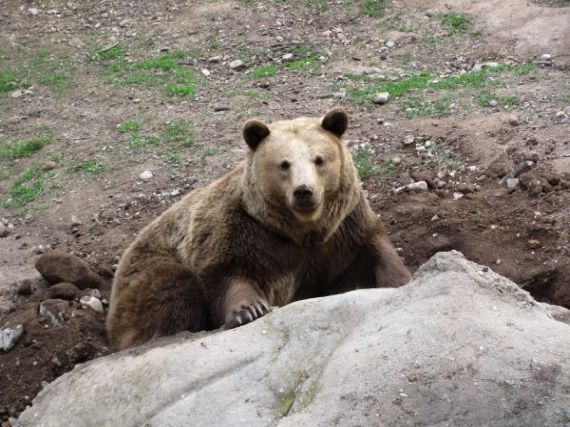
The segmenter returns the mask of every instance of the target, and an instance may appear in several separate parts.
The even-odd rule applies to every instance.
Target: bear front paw
[[[268,313],[270,309],[268,305],[264,300],[261,299],[256,302],[249,304],[242,304],[236,309],[231,311],[229,315],[226,318],[225,327],[229,329],[241,326],[251,322],[256,319],[261,317]]]

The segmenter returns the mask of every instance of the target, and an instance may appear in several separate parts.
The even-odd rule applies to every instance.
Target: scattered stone
[[[72,363],[80,363],[88,359],[91,354],[93,350],[93,346],[87,342],[80,342],[72,347],[71,349],[66,352],[67,355]]]
[[[465,194],[469,193],[473,193],[475,191],[475,187],[473,184],[469,183],[462,183],[457,186],[458,193],[459,192]]]
[[[213,108],[214,112],[216,112],[227,111],[231,109],[229,105],[221,104],[215,104]]]
[[[537,175],[532,173],[525,173],[520,178],[520,183],[522,188],[526,190],[532,195],[536,196],[542,193],[547,193],[551,191],[552,187],[548,181],[542,176]]]
[[[98,312],[103,313],[104,310],[101,301],[97,298],[93,296],[85,296],[80,299],[81,304],[84,308],[88,307]]]
[[[395,193],[398,194],[405,191],[427,191],[428,189],[428,183],[425,181],[417,181],[407,185],[399,187],[394,190]]]
[[[139,179],[143,181],[147,181],[153,178],[154,175],[153,174],[150,170],[145,170],[139,175]]]
[[[208,59],[209,64],[210,63],[220,63],[222,61],[222,57],[220,56],[215,56]]]
[[[454,192],[453,194],[453,198],[454,200],[458,200],[464,197],[464,194],[459,192]]]
[[[201,69],[201,74],[206,77],[209,77],[211,74],[211,72],[207,69]]]
[[[57,167],[57,163],[56,162],[51,160],[48,160],[43,163],[42,168],[45,171],[47,171],[55,169]]]
[[[52,326],[57,327],[64,325],[64,315],[67,311],[69,306],[67,301],[60,299],[49,299],[40,303],[38,312],[40,316],[46,319]]]
[[[547,53],[540,55],[535,61],[536,64],[546,66],[552,66],[553,58],[551,54],[545,54]]]
[[[245,69],[246,67],[242,60],[235,60],[229,63],[230,70],[231,69],[235,71],[241,71]]]
[[[17,99],[24,95],[24,92],[21,90],[16,90],[10,94],[10,97],[13,99]]]
[[[10,313],[15,310],[16,306],[16,304],[12,301],[6,300],[2,300],[4,301],[0,301],[0,315],[6,315]]]
[[[550,184],[554,186],[555,186],[561,183],[561,179],[558,173],[554,171],[546,171],[542,173],[542,175],[548,182]]]
[[[430,18],[434,16],[435,14],[436,13],[432,10],[428,9],[425,13],[425,16],[430,17]]]
[[[6,237],[9,235],[10,231],[7,226],[5,226],[1,221],[0,223],[0,238]]]
[[[27,279],[23,280],[17,284],[17,292],[19,295],[26,296],[31,294],[32,292],[32,284],[31,280]]]
[[[288,53],[284,55],[283,54],[282,60],[286,62],[291,61],[294,59],[294,55],[292,53]]]
[[[513,166],[513,164],[506,153],[503,153],[489,165],[487,169],[485,174],[489,177],[494,178],[499,178],[503,177],[509,173]]]
[[[14,329],[7,326],[2,327],[0,330],[0,347],[3,351],[7,352],[13,348],[17,343],[23,335],[24,329],[23,325],[17,325]]]
[[[72,215],[71,218],[71,225],[74,226],[82,225],[82,221],[75,215]]]
[[[49,298],[61,299],[69,301],[75,299],[79,295],[80,291],[78,287],[71,283],[67,282],[63,282],[52,286],[47,290]]]
[[[496,107],[498,104],[499,103],[495,100],[493,98],[490,102],[489,100],[489,105],[492,107]]]
[[[507,121],[512,126],[517,126],[521,123],[520,122],[518,117],[513,115],[514,116],[510,116]]]
[[[501,179],[499,183],[504,186],[510,178],[515,178],[522,174],[528,170],[532,167],[533,163],[532,161],[525,161],[521,162]]]
[[[77,257],[58,250],[53,250],[37,258],[35,266],[45,280],[51,284],[55,284],[63,282],[68,282],[72,283],[81,289],[90,288],[99,288],[103,282],[102,278],[96,273],[82,260]]]
[[[373,98],[373,103],[381,105],[385,104],[389,101],[390,95],[388,92],[379,92],[381,93],[376,93]]]
[[[33,16],[37,16],[39,14],[39,10],[36,8],[29,8],[28,10],[29,14]]]
[[[392,159],[392,164],[397,165],[401,164],[402,160],[400,157],[397,156]]]
[[[127,25],[129,22],[128,18],[123,20],[119,22],[119,27],[123,28],[123,27],[127,26]]]
[[[414,135],[410,134],[409,134],[404,137],[403,144],[404,146],[408,146],[414,143],[415,142],[415,138]]]
[[[418,181],[407,185],[407,189],[411,191],[427,191],[428,189],[428,183],[425,181]]]
[[[385,46],[390,49],[394,48],[395,46],[395,42],[392,40],[388,40],[387,42],[386,40]]]
[[[539,56],[538,60],[541,61],[552,61],[552,55],[550,54],[543,54]]]
[[[533,249],[537,249],[541,247],[541,243],[539,240],[535,239],[531,239],[527,241],[529,248]]]
[[[508,178],[506,181],[507,188],[512,189],[513,189],[517,188],[520,184],[520,180],[517,178]]]

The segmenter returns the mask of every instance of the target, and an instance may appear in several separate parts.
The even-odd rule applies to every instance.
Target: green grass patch
[[[119,132],[124,133],[126,133],[135,132],[139,130],[142,124],[143,123],[139,120],[130,120],[121,124],[118,128]]]
[[[452,152],[441,146],[436,145],[432,151],[438,163],[452,170],[456,170],[460,167],[461,163],[455,156]]]
[[[206,156],[207,157],[216,155],[219,151],[219,148],[215,146],[209,146],[204,149],[204,156]]]
[[[187,52],[183,51],[175,51],[162,54],[156,57],[141,60],[133,62],[129,62],[121,58],[113,60],[107,62],[105,69],[106,74],[113,83],[129,86],[143,86],[149,88],[160,87],[165,95],[171,97],[178,96],[193,97],[196,92],[196,85],[202,82],[202,80],[195,71],[187,68],[180,64],[180,60],[187,56]]]
[[[133,132],[130,136],[126,143],[128,147],[136,153],[140,152],[143,148],[149,145],[156,145],[160,143],[161,139],[158,135],[152,135],[142,136],[137,132]]]
[[[99,175],[103,173],[107,169],[105,165],[94,160],[90,159],[91,160],[86,160],[71,166],[66,170],[70,173],[76,173],[84,175]]]
[[[37,198],[44,187],[45,183],[44,177],[44,173],[41,169],[34,166],[29,167],[17,178],[9,192],[11,200],[6,206],[23,206],[31,202]]]
[[[171,123],[166,126],[162,133],[163,138],[166,142],[177,143],[182,143],[182,145],[187,147],[191,145],[192,143],[191,124],[191,120],[183,120]]]
[[[396,98],[414,90],[432,89],[435,90],[455,90],[459,88],[466,87],[480,88],[488,85],[489,74],[504,71],[515,70],[505,65],[500,65],[496,67],[468,73],[437,78],[428,72],[421,72],[402,79],[385,83],[381,85],[375,85],[362,88],[348,88],[347,92],[354,102],[359,103],[370,102],[375,94],[379,92],[386,92],[390,93],[391,97]]]
[[[519,100],[517,95],[513,95],[499,96],[488,92],[484,92],[477,96],[476,99],[478,105],[486,108],[490,107],[503,106],[511,107],[519,104]]]
[[[63,92],[69,85],[71,81],[70,73],[72,69],[72,65],[69,61],[56,58],[50,58],[50,51],[44,48],[40,48],[34,52],[30,58],[17,67],[9,67],[4,61],[0,61],[0,95],[6,93],[16,90],[29,88],[35,83],[49,87],[52,92],[57,93]]]
[[[30,82],[26,80],[25,76],[21,75],[15,70],[13,68],[9,68],[2,63],[0,63],[0,95],[20,89],[25,89],[31,86]]]
[[[301,72],[315,72],[320,71],[321,66],[321,62],[319,58],[318,58],[316,54],[309,54],[306,58],[285,63],[284,68],[292,71]]]
[[[401,109],[408,118],[421,116],[436,117],[446,116],[450,114],[451,99],[449,97],[445,96],[438,98],[432,101],[425,101],[419,97],[411,96],[401,102]]]
[[[361,14],[366,16],[373,17],[379,17],[384,16],[386,8],[386,0],[363,0],[361,8]]]
[[[354,152],[353,157],[354,163],[359,175],[361,180],[364,180],[375,174],[376,174],[376,170],[372,163],[372,159],[373,155],[372,151],[368,148],[359,148]]]
[[[442,24],[447,30],[447,34],[450,36],[467,32],[470,25],[470,19],[466,15],[462,13],[452,12],[448,12],[436,15]]]
[[[268,65],[264,65],[259,67],[252,71],[250,75],[255,78],[272,77],[276,75],[277,73],[277,67]]]
[[[51,136],[41,136],[17,142],[11,142],[0,138],[0,157],[3,158],[16,159],[21,158],[30,157],[35,153],[51,142],[52,138]]]
[[[122,44],[118,44],[107,48],[96,48],[95,54],[102,60],[106,61],[111,60],[115,60],[124,57],[126,53],[126,48]]]
[[[525,75],[537,69],[537,65],[532,63],[527,63],[529,64],[523,64],[517,65],[512,67],[512,71],[516,74],[521,75]]]

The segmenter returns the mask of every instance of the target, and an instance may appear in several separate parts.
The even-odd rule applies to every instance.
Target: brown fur
[[[360,187],[350,154],[340,139],[347,126],[347,117],[343,110],[332,110],[323,119],[303,118],[266,125],[255,120],[244,124],[244,138],[251,149],[244,163],[224,177],[204,188],[196,190],[174,205],[144,229],[122,258],[114,281],[107,327],[111,344],[119,349],[138,344],[154,337],[178,332],[239,326],[266,314],[269,306],[282,306],[294,300],[337,293],[356,288],[398,286],[408,283],[410,275],[386,236],[383,225],[371,209]],[[310,196],[302,201],[297,189],[309,189]]]

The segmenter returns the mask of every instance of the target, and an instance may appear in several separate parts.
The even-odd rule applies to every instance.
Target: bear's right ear
[[[321,125],[325,130],[329,131],[335,135],[340,138],[344,133],[348,126],[348,116],[345,110],[341,108],[335,108],[328,112],[323,119]]]
[[[270,131],[267,125],[255,119],[251,119],[246,122],[243,127],[242,133],[245,141],[252,150],[255,150],[262,140],[269,135]]]

